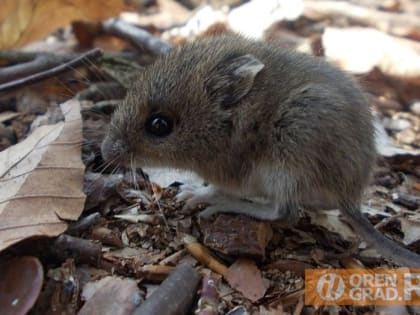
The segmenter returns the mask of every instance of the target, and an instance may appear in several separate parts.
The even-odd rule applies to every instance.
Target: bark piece
[[[272,231],[270,223],[266,222],[257,221],[245,216],[228,215],[222,214],[217,217],[215,221],[209,224],[202,225],[202,229],[204,234],[204,244],[213,249],[228,255],[244,255],[259,258],[265,257],[265,249],[272,236]]]

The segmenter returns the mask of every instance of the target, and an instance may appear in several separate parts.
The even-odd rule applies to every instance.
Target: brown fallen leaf
[[[74,20],[97,21],[113,16],[117,15],[122,11],[127,8],[123,0],[88,1],[80,0],[64,0],[60,1],[54,0],[3,0],[0,12],[0,49],[9,49],[19,47],[31,41],[45,36],[55,29],[65,26]]]
[[[263,297],[267,289],[263,279],[260,271],[253,260],[243,258],[239,258],[234,264],[232,264],[229,268],[226,274],[225,273],[225,278],[230,285],[230,286],[243,294],[243,296],[249,299],[253,302],[257,301]]]
[[[25,140],[0,153],[0,250],[28,237],[37,236],[55,236],[61,233],[67,228],[67,224],[62,220],[77,220],[83,209],[85,196],[82,190],[84,166],[81,160],[82,123],[80,113],[80,104],[73,99],[61,105],[65,118],[65,122],[39,127]]]

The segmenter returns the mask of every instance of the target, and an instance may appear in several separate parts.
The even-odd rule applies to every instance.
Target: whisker
[[[139,186],[137,182],[136,174],[136,170],[133,163],[133,154],[131,154],[130,157],[130,170],[132,175],[133,181],[133,185],[136,190],[140,190]]]
[[[100,67],[98,67],[96,63],[92,62],[93,61],[89,59],[85,59],[84,61],[87,66],[91,67],[95,70],[94,73],[95,76],[98,81],[103,82],[107,80],[106,76],[102,74],[103,72]]]

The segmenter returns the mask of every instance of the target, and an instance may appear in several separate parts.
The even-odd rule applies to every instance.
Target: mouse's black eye
[[[147,120],[145,126],[147,132],[155,136],[160,137],[164,137],[170,134],[172,130],[173,126],[172,120],[168,117],[161,113],[155,113],[157,114],[152,114]]]

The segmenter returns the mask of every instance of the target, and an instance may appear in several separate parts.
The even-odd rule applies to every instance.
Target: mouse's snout
[[[101,153],[104,161],[116,161],[122,158],[127,154],[128,150],[127,146],[122,139],[115,139],[108,135],[107,135],[102,142],[101,147]]]

